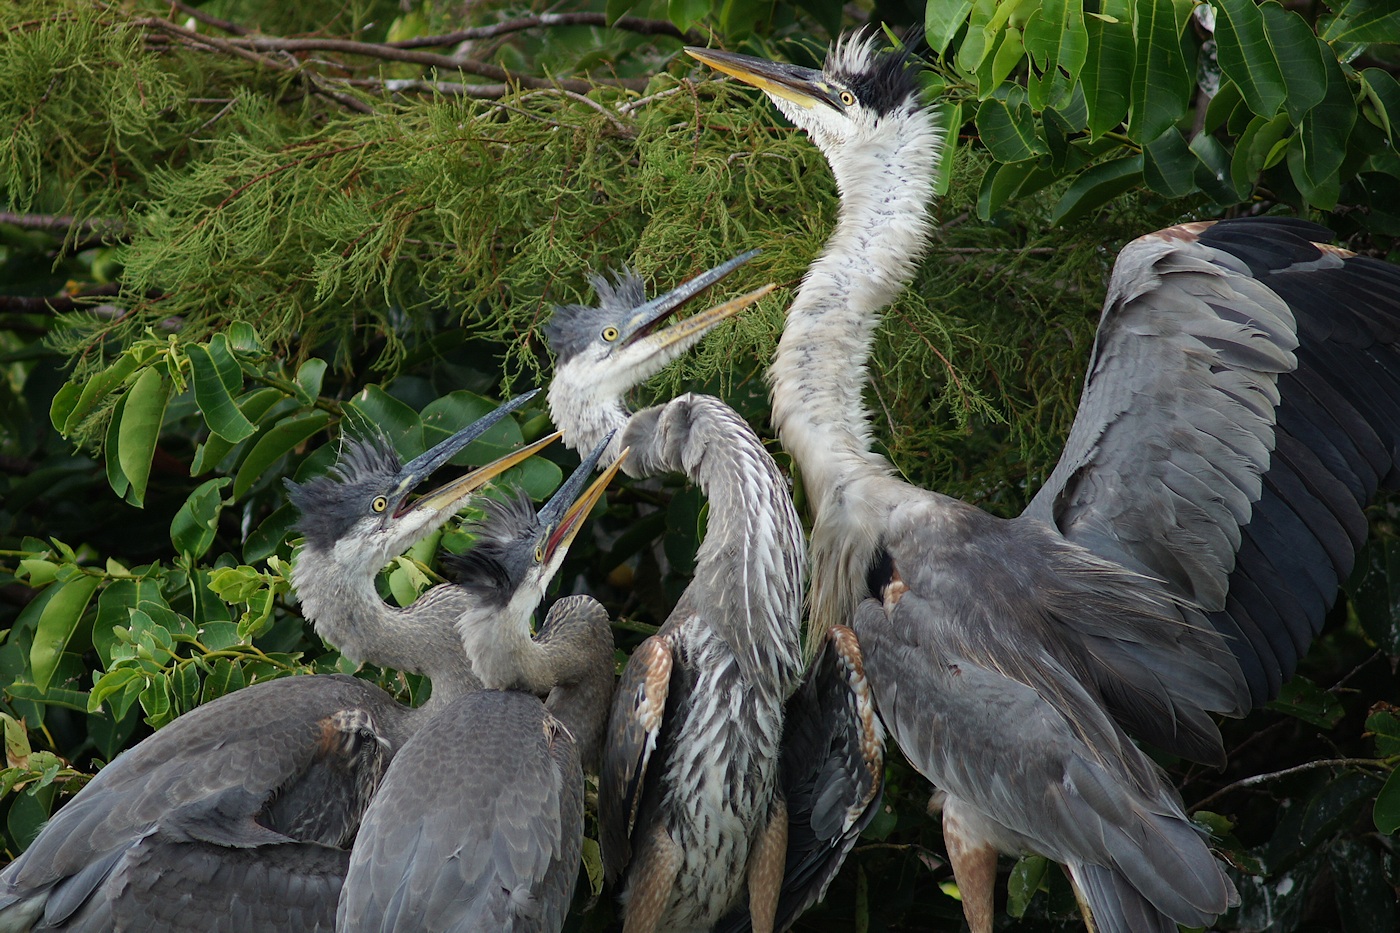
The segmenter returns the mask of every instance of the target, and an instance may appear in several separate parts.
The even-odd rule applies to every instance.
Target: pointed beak
[[[624,345],[647,345],[654,353],[689,339],[696,339],[721,322],[753,304],[773,290],[775,286],[770,284],[740,297],[711,308],[659,331],[653,330],[684,303],[704,289],[719,281],[758,254],[760,250],[751,250],[695,277],[677,288],[638,307],[628,322]]]
[[[560,432],[554,432],[429,492],[408,505],[402,507],[396,517],[415,511],[455,511],[467,497],[506,470],[526,460],[562,436]]]
[[[580,492],[611,440],[614,432],[610,432],[538,513],[540,524],[552,528],[546,547],[545,565],[551,564],[557,555],[561,558],[583,526],[583,522],[601,497],[629,453],[626,449],[580,496]]]
[[[468,445],[482,436],[492,427],[538,394],[540,390],[535,389],[512,399],[412,460],[401,468],[393,486],[390,498],[402,502],[413,489],[427,479],[435,471]],[[408,509],[401,503],[399,515]]]
[[[821,71],[730,52],[686,46],[686,53],[717,70],[758,88],[771,96],[781,98],[807,108],[823,103],[839,107],[837,92],[828,85]]]

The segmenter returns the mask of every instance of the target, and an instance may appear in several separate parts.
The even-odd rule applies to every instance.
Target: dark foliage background
[[[1349,247],[1391,257],[1399,224],[1400,15],[1387,0],[1215,3],[1213,20],[1187,0],[962,0],[841,4],[832,0],[614,1],[569,5],[321,0],[305,3],[11,0],[0,5],[0,677],[6,759],[0,782],[5,861],[24,849],[48,814],[104,762],[190,708],[261,678],[352,668],[302,622],[286,583],[295,545],[281,481],[326,469],[338,434],[380,425],[411,456],[505,395],[549,378],[539,327],[553,303],[587,299],[584,272],[626,263],[663,288],[754,245],[765,248],[725,289],[779,282],[779,292],[638,394],[638,405],[688,387],[720,393],[766,433],[768,404],[762,379],[793,287],[835,220],[835,189],[820,156],[755,94],[712,79],[678,50],[690,41],[814,64],[833,34],[867,20],[928,28],[928,90],[956,142],[944,164],[936,243],[914,288],[890,311],[876,351],[871,399],[885,449],[907,476],[1006,515],[1016,513],[1052,466],[1071,418],[1111,257],[1130,237],[1176,221],[1275,210],[1299,212],[1331,224]],[[1225,727],[1232,760],[1223,774],[1161,760],[1236,872],[1244,903],[1219,924],[1229,930],[1397,929],[1400,734],[1400,556],[1393,501],[1373,509],[1373,540],[1298,677],[1278,703]],[[591,591],[615,614],[619,659],[661,621],[686,583],[704,526],[704,501],[679,481],[617,484],[561,576],[560,592]],[[805,930],[957,930],[963,923],[924,781],[892,753],[884,808]],[[1033,857],[1010,862],[998,924],[1017,931],[1073,928],[1079,921],[1061,872]],[[453,527],[384,570],[383,595],[404,604],[437,578],[433,554],[470,543]],[[475,462],[549,427],[535,407],[466,453]],[[554,452],[507,478],[544,497],[571,463]],[[594,880],[580,887],[575,927],[601,930],[613,913]],[[391,671],[357,671],[408,697],[425,685]]]

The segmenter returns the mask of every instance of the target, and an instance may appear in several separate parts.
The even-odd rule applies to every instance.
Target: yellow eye
[[[855,104],[856,100],[855,96],[849,91],[842,91],[840,96],[841,103],[846,106],[851,106]]]
[[[374,512],[379,513],[384,512],[388,504],[386,497],[380,496],[374,499],[371,505]]]
[[[535,561],[538,563],[542,563],[544,559],[545,554],[543,546],[540,545],[535,548]]]
[[[619,330],[615,327],[609,326],[604,328],[601,335],[604,340],[608,342],[612,342],[618,339],[619,335]]]

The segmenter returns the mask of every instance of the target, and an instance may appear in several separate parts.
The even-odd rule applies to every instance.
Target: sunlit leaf
[[[945,3],[928,3],[925,10],[925,36],[930,49],[934,53],[941,56],[958,31],[966,21],[973,5],[973,0],[950,0]]]
[[[1190,0],[1135,0],[1134,31],[1136,54],[1131,85],[1128,135],[1136,142],[1143,143],[1158,138],[1185,113],[1190,101],[1193,82],[1182,48],[1182,36],[1192,5]]]
[[[1089,115],[1088,128],[1093,139],[1120,125],[1128,114],[1136,56],[1131,16],[1132,0],[1105,0],[1100,5],[1100,16],[1087,16],[1084,21],[1087,39],[1086,57],[1080,76]]]
[[[61,584],[55,584],[58,589],[44,606],[37,625],[30,653],[30,663],[34,684],[41,690],[47,689],[63,652],[67,646],[100,582],[97,576],[81,575]]]
[[[171,389],[158,367],[152,366],[143,371],[127,394],[121,414],[117,455],[123,474],[131,484],[128,499],[138,506],[143,504],[155,449]]]
[[[218,519],[223,503],[220,493],[231,481],[227,476],[207,481],[192,491],[173,518],[170,531],[171,541],[179,551],[193,558],[201,557],[208,549],[216,536]]]
[[[1054,89],[1067,82],[1071,85],[1084,65],[1088,51],[1088,34],[1086,30],[1081,0],[1043,0],[1039,8],[1029,16],[1025,29],[1025,50],[1036,72],[1028,81],[1031,106],[1036,109],[1042,109],[1054,100]]]
[[[208,348],[197,344],[185,348],[191,364],[196,399],[199,409],[211,431],[230,442],[236,442],[250,436],[256,428],[242,413],[234,401],[233,393],[241,391],[241,377],[235,386],[224,382],[217,365]]]

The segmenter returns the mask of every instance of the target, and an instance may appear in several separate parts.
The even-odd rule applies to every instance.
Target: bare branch
[[[69,295],[35,297],[29,296],[0,295],[0,314],[24,314],[59,313],[89,306],[92,299],[115,296],[120,293],[120,286],[116,284],[107,284],[94,287],[86,291]]]
[[[468,28],[447,34],[419,37],[387,44],[404,49],[453,45],[468,41],[487,39],[531,29],[567,26],[585,26],[611,28],[646,35],[659,35],[675,37],[693,45],[704,44],[707,40],[705,35],[693,29],[683,32],[668,20],[654,20],[628,16],[619,17],[612,25],[607,23],[605,13],[546,13],[528,16],[488,26]]]
[[[231,21],[218,18],[178,0],[171,0],[172,7],[179,10],[200,22],[234,35],[242,36],[251,34],[253,30]]]
[[[30,230],[59,234],[66,234],[72,230],[87,238],[115,238],[120,236],[126,228],[120,220],[104,218],[93,218],[79,219],[71,215],[27,214],[0,211],[0,224],[7,224]]]
[[[1193,806],[1192,811],[1202,809],[1208,804],[1235,790],[1265,783],[1295,774],[1327,767],[1344,767],[1353,766],[1385,769],[1384,761],[1368,758],[1341,758],[1309,762],[1281,770],[1247,777],[1226,786],[1208,795]]]

